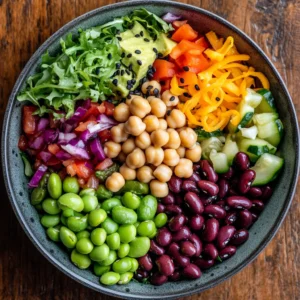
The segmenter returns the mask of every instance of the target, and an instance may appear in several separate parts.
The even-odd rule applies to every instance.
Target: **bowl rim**
[[[35,246],[43,256],[61,271],[69,277],[89,288],[108,295],[133,299],[139,299],[140,296],[131,292],[127,293],[112,290],[99,284],[96,284],[72,271],[68,269],[53,256],[48,254],[47,251],[40,241],[35,237],[34,233],[30,228],[20,210],[16,204],[13,193],[14,189],[9,173],[9,167],[7,159],[8,148],[7,141],[9,134],[7,124],[13,109],[14,100],[19,89],[26,78],[27,72],[31,69],[33,65],[58,37],[67,33],[75,26],[92,17],[115,8],[130,7],[134,8],[135,5],[143,5],[141,4],[164,6],[168,5],[176,8],[195,11],[213,19],[226,26],[236,33],[254,48],[257,50],[271,69],[279,83],[289,103],[291,114],[292,123],[296,125],[294,129],[294,134],[296,137],[295,145],[296,153],[295,172],[286,201],[276,221],[275,225],[271,228],[270,233],[252,253],[247,259],[243,261],[235,268],[227,272],[223,277],[212,282],[203,287],[198,287],[192,290],[179,292],[175,294],[160,296],[148,295],[144,295],[143,299],[168,299],[187,296],[202,292],[219,284],[241,271],[245,267],[251,263],[273,238],[279,229],[288,211],[294,196],[297,184],[297,180],[299,173],[299,128],[295,108],[286,86],[279,73],[271,61],[259,46],[246,34],[234,25],[223,18],[209,11],[192,5],[166,0],[153,0],[149,1],[137,0],[111,4],[97,8],[75,18],[64,25],[47,39],[34,53],[26,64],[19,76],[13,88],[7,105],[3,123],[1,147],[2,166],[5,184],[9,199],[15,214],[24,231]]]

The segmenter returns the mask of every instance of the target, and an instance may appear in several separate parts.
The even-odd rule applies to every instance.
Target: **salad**
[[[162,18],[144,9],[138,9],[129,14],[93,28],[79,30],[76,36],[70,34],[60,41],[61,51],[54,55],[47,52],[41,58],[40,70],[28,78],[26,87],[17,97],[23,103],[22,130],[18,145],[24,164],[24,171],[29,180],[28,187],[32,205],[36,208],[49,239],[64,246],[70,253],[70,259],[80,269],[92,269],[103,285],[126,284],[132,280],[158,285],[171,281],[200,278],[203,271],[233,256],[239,246],[248,240],[250,227],[258,218],[272,194],[272,183],[278,175],[284,163],[277,150],[283,135],[283,128],[267,78],[247,63],[251,56],[238,53],[233,37],[219,37],[212,31],[203,33],[190,26],[187,20],[169,13]]]

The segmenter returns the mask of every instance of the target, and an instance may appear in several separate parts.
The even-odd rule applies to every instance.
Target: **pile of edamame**
[[[168,221],[167,215],[163,213],[156,215],[157,205],[157,199],[151,195],[148,195],[149,189],[148,185],[135,181],[127,181],[122,190],[116,196],[102,185],[97,189],[80,189],[79,183],[75,177],[67,177],[62,181],[57,173],[52,173],[44,175],[38,187],[33,190],[31,196],[31,202],[39,212],[41,217],[40,222],[46,229],[47,236],[54,242],[61,242],[71,253],[71,260],[79,269],[86,269],[93,265],[94,273],[100,277],[100,282],[105,285],[126,284],[132,279],[139,265],[137,258],[146,255],[150,248],[150,240],[156,236],[157,228],[163,227]]]

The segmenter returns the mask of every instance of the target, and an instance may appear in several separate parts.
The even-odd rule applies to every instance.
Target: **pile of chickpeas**
[[[149,183],[151,194],[157,197],[164,197],[168,195],[169,191],[167,183],[173,174],[180,178],[189,178],[193,173],[193,162],[198,162],[201,157],[201,148],[197,141],[197,136],[194,130],[186,126],[186,116],[178,109],[176,109],[179,99],[168,90],[163,92],[160,99],[159,95],[161,88],[160,84],[156,81],[147,81],[142,86],[142,93],[148,97],[146,99],[140,96],[132,95],[125,103],[121,103],[114,109],[114,118],[121,123],[111,128],[111,132],[112,140],[105,143],[104,147],[104,151],[107,157],[118,160],[123,163],[119,171],[111,175],[106,181],[106,187],[113,192],[119,191],[125,183],[125,180],[137,180],[144,183]]]

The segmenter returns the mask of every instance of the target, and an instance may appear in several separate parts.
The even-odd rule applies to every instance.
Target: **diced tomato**
[[[171,78],[175,75],[176,71],[175,69],[176,67],[174,63],[165,60],[159,59],[155,60],[155,61],[153,65],[156,70],[153,76],[153,79],[158,80],[162,80],[166,79]]]
[[[73,159],[68,159],[70,160],[66,160],[61,163],[66,167],[74,163],[76,161]]]
[[[37,127],[37,116],[36,116],[32,114],[36,111],[36,107],[32,106],[23,106],[23,120],[22,118],[23,124],[23,130],[25,133],[30,135],[35,133],[35,131]]]
[[[188,51],[194,50],[198,50],[198,54],[201,54],[205,49],[203,46],[196,44],[187,40],[182,40],[173,48],[169,56],[176,60],[177,59],[182,55]]]
[[[174,21],[172,24],[172,26],[176,29],[177,29],[183,25],[187,23],[187,20],[181,20],[183,21],[176,20],[178,21]]]
[[[113,161],[109,158],[106,158],[95,167],[95,170],[104,170],[108,168],[113,165]]]
[[[75,163],[76,167],[76,172],[78,177],[86,179],[90,177],[93,173],[93,170],[92,170],[86,166],[85,167],[85,162],[83,161],[79,162],[77,162]]]
[[[192,41],[196,39],[198,35],[198,33],[188,24],[184,24],[178,28],[172,36],[172,39],[177,42],[181,42],[179,41],[186,39],[184,40]]]
[[[208,46],[210,46],[208,42],[204,36],[201,37],[195,41],[195,44],[199,45],[205,48],[205,49],[208,48],[210,47]]]
[[[104,104],[104,102],[102,102],[98,107],[98,109],[100,113],[101,114],[105,114],[106,108]]]
[[[91,121],[81,122],[78,127],[75,128],[75,131],[78,132],[82,132],[86,130],[89,124],[90,126],[90,124],[94,125],[98,122],[92,120]]]
[[[57,128],[58,126],[60,121],[58,120],[54,120],[53,114],[50,114],[49,117],[50,124],[50,128]]]
[[[114,108],[115,108],[114,104],[107,101],[104,102],[105,110],[105,114],[108,116],[113,116]]]
[[[179,79],[180,84],[185,85],[194,85],[198,83],[198,79],[196,74],[194,72],[188,71],[186,72],[182,72],[177,75],[177,76]]]
[[[88,180],[86,184],[87,189],[88,188],[97,189],[99,185],[99,179],[94,175],[92,175]]]
[[[18,142],[18,146],[21,151],[25,151],[28,147],[28,141],[26,137],[24,136],[26,135],[21,135]]]
[[[45,164],[48,166],[55,166],[61,164],[61,161],[57,158],[54,156],[52,156]]]
[[[58,175],[59,175],[61,180],[64,180],[66,178],[67,174],[67,172],[66,168],[63,168],[63,169],[59,171]]]
[[[86,183],[84,178],[78,178],[78,181],[80,188],[84,189],[82,188],[86,188]]]
[[[76,164],[74,163],[70,164],[66,167],[66,169],[67,173],[71,176],[73,177],[74,176],[78,173],[77,172]]]
[[[105,143],[106,141],[111,140],[111,133],[110,129],[106,129],[102,131],[101,130],[98,134],[99,139],[100,138],[101,143]]]
[[[37,170],[39,167],[40,166],[42,165],[42,161],[38,159],[36,159],[33,166],[34,170]]]
[[[169,79],[165,80],[164,80],[160,82],[161,86],[161,92],[163,92],[170,89],[170,84],[171,80]]]
[[[91,103],[91,106],[86,113],[82,119],[83,120],[85,120],[90,119],[88,118],[92,116],[97,117],[100,113],[98,108],[99,106],[99,104],[95,103]]]
[[[61,149],[59,145],[55,144],[49,144],[48,146],[48,150],[51,154],[56,155]]]

